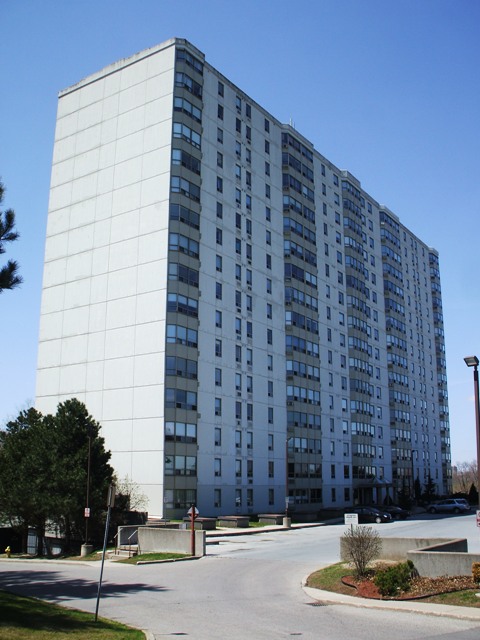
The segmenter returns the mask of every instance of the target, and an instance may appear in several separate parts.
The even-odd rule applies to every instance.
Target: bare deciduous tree
[[[374,560],[378,558],[381,552],[382,544],[381,539],[377,531],[370,527],[355,526],[346,531],[341,540],[343,555],[345,559],[353,563],[356,576],[360,578],[366,576],[368,572],[368,565]]]

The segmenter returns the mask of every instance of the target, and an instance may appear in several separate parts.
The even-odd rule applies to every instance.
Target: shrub
[[[374,582],[382,596],[395,596],[400,592],[404,592],[409,590],[414,573],[414,564],[409,560],[406,562],[391,566],[378,572],[374,578]]]
[[[472,564],[472,575],[474,582],[476,582],[480,583],[480,562],[475,562],[473,563]]]
[[[379,557],[381,550],[381,539],[377,531],[370,527],[364,527],[356,526],[346,531],[342,538],[345,559],[353,563],[356,577],[360,578],[366,576],[368,572],[368,566],[370,562]]]

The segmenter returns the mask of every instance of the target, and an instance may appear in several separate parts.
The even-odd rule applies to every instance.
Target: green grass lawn
[[[0,591],[0,639],[5,640],[61,640],[65,639],[82,640],[144,640],[144,633],[121,624],[100,618],[96,623],[93,614],[65,608],[39,600],[16,595],[5,591]]]
[[[149,553],[141,554],[120,560],[115,561],[126,564],[137,564],[138,561],[152,561],[171,560],[189,557],[191,557],[190,554],[160,552],[156,553]]]

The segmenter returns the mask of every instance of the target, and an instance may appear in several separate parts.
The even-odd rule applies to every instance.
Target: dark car
[[[470,512],[470,506],[466,500],[460,499],[448,498],[450,499],[445,499],[432,504],[427,508],[428,512],[433,514],[438,512],[439,513],[456,513],[454,514]]]
[[[390,505],[386,506],[376,507],[380,510],[390,514],[394,520],[403,520],[407,518],[412,514],[407,510],[395,505]]]
[[[345,509],[345,513],[354,513],[358,514],[358,519],[359,523],[376,523],[391,522],[392,518],[390,514],[383,511],[379,511],[377,508],[364,506],[359,506],[355,507],[350,507]]]

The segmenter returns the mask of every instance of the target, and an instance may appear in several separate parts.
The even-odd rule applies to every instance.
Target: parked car
[[[359,523],[376,523],[391,522],[393,517],[390,514],[383,511],[379,511],[377,508],[364,506],[357,506],[355,507],[348,507],[345,509],[345,513],[354,513],[358,514],[358,519]]]
[[[377,510],[383,511],[390,514],[394,520],[403,520],[407,518],[411,515],[411,512],[396,505],[389,505],[387,506],[379,506]]]
[[[470,511],[470,506],[465,499],[457,499],[451,498],[449,499],[445,499],[432,504],[427,507],[427,511],[432,514],[437,513],[464,513]]]

